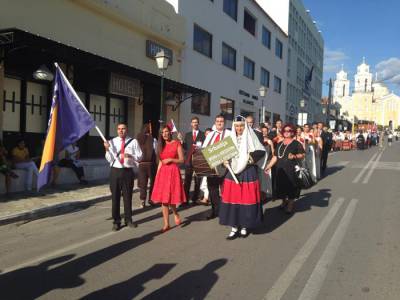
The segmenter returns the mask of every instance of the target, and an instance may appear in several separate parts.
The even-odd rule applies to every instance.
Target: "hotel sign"
[[[140,97],[141,93],[141,90],[140,81],[137,79],[132,78],[117,74],[113,73],[111,73],[109,88],[109,93],[112,94],[124,96],[131,98],[133,98]]]
[[[156,54],[162,50],[164,50],[165,54],[169,57],[169,65],[172,65],[173,61],[173,52],[172,50],[161,45],[153,41],[149,40],[147,40],[146,43],[146,56],[150,58],[155,59]]]

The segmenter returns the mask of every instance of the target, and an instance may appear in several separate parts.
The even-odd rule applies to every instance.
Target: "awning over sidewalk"
[[[4,29],[0,30],[0,46],[3,50],[3,55],[0,60],[4,60],[15,55],[19,57],[18,62],[13,62],[16,69],[31,73],[40,65],[35,65],[32,61],[32,55],[23,55],[28,52],[31,54],[34,52],[38,64],[47,63],[49,68],[53,62],[61,62],[83,66],[100,70],[108,70],[111,72],[116,72],[134,78],[136,78],[144,82],[156,85],[160,85],[160,76],[136,68],[110,59],[69,46],[19,29],[13,28],[9,29]],[[165,78],[165,89],[179,93],[200,94],[207,93],[205,91],[180,82]],[[33,66],[31,70],[27,70],[27,66]]]

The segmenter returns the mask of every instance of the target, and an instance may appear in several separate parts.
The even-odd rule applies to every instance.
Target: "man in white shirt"
[[[106,154],[105,156],[111,167],[110,174],[110,188],[112,196],[112,207],[113,231],[118,231],[121,227],[120,205],[121,191],[123,197],[124,207],[125,225],[133,228],[138,226],[137,224],[132,222],[132,197],[134,177],[133,168],[137,169],[138,163],[142,157],[142,152],[136,139],[127,136],[128,130],[126,124],[118,124],[117,129],[118,136],[109,141],[104,143]]]
[[[212,209],[211,214],[206,219],[212,219],[218,216],[219,211],[220,195],[220,187],[223,182],[223,178],[217,177],[207,177],[207,184],[209,192],[209,199],[211,203],[211,207]],[[224,129],[225,123],[225,119],[223,115],[217,115],[215,118],[214,130],[208,134],[204,141],[203,146],[204,147],[214,144],[222,140],[230,135],[230,130]]]

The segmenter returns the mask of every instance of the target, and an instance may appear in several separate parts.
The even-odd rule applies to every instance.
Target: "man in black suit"
[[[261,131],[255,128],[254,127],[254,117],[252,115],[248,115],[246,118],[246,122],[250,128],[251,128],[255,131],[254,132],[262,145],[264,144],[264,141],[263,136]]]
[[[189,193],[192,180],[193,176],[192,155],[196,148],[201,148],[201,146],[204,141],[205,137],[204,132],[199,130],[199,118],[194,116],[191,120],[191,126],[192,130],[186,133],[183,142],[183,148],[185,151],[185,171],[184,188],[187,199],[189,203]],[[194,180],[195,184],[194,191],[191,198],[191,202],[196,205],[199,195],[200,189],[200,185],[201,181],[199,177],[195,176]]]
[[[329,132],[327,126],[325,125],[321,122],[319,122],[317,126],[318,130],[320,130],[321,134],[320,135],[323,142],[323,146],[321,158],[321,171],[322,175],[325,171],[327,166],[328,155],[332,147],[333,143],[333,136],[331,132]]]

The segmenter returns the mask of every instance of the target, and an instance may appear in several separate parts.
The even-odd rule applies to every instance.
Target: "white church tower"
[[[365,57],[363,57],[363,62],[357,68],[357,73],[355,76],[355,92],[364,93],[373,91],[372,90],[372,82],[373,76],[371,72],[370,74],[370,67],[365,62]]]
[[[344,70],[342,64],[342,68],[341,71],[336,74],[336,80],[334,81],[333,100],[334,102],[338,101],[338,98],[342,98],[350,96],[350,80],[348,80],[348,75]]]

